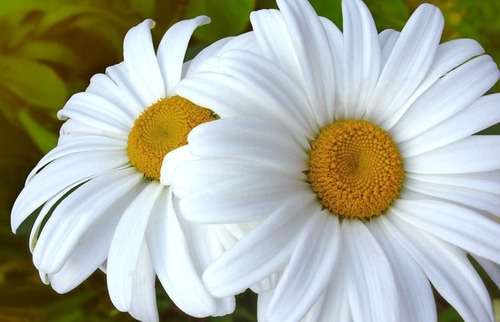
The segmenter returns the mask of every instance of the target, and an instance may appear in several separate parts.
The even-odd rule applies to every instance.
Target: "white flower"
[[[108,68],[105,73],[93,76],[87,91],[72,96],[58,115],[64,121],[58,145],[42,159],[29,176],[25,187],[15,202],[12,213],[12,227],[14,231],[32,212],[39,211],[30,239],[33,260],[44,283],[50,283],[57,292],[65,293],[77,286],[98,268],[106,271],[109,293],[113,303],[120,311],[127,311],[137,319],[153,321],[158,319],[156,304],[155,282],[156,275],[170,297],[184,312],[197,317],[226,314],[234,310],[234,296],[217,299],[208,294],[199,276],[211,260],[208,248],[216,255],[218,251],[206,242],[203,250],[193,248],[193,240],[208,240],[210,231],[198,225],[189,225],[179,216],[174,204],[171,187],[159,183],[160,168],[165,154],[187,143],[186,138],[190,130],[200,123],[215,119],[212,112],[176,95],[176,87],[209,56],[234,44],[237,48],[252,45],[253,34],[246,34],[234,40],[224,39],[208,47],[189,63],[183,64],[185,52],[193,31],[200,25],[209,22],[208,17],[202,16],[180,22],[168,29],[155,54],[150,31],[154,24],[152,20],[146,20],[128,32],[124,41],[124,62]]]
[[[489,294],[466,254],[479,261],[496,282],[500,282],[500,226],[497,220],[500,213],[500,137],[472,135],[500,121],[500,94],[484,95],[500,77],[497,66],[474,40],[459,38],[439,45],[444,19],[436,7],[426,4],[417,9],[401,32],[386,30],[378,34],[368,8],[359,0],[343,0],[343,33],[329,20],[317,16],[306,0],[278,0],[279,10],[264,10],[251,14],[252,24],[262,55],[239,50],[229,51],[207,60],[204,72],[196,73],[178,88],[178,93],[190,97],[195,103],[210,107],[223,119],[200,125],[188,135],[189,146],[181,148],[198,158],[180,165],[172,174],[165,170],[161,175],[171,176],[174,193],[180,198],[179,207],[188,221],[223,224],[261,221],[258,225],[206,269],[202,279],[215,297],[236,294],[250,287],[259,293],[259,320],[274,321],[436,321],[436,311],[431,284],[468,321],[492,321],[493,317]],[[175,161],[175,154],[165,157],[165,165]]]

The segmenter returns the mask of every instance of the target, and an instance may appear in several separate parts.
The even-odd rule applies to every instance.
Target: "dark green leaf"
[[[0,56],[0,86],[19,97],[26,102],[35,106],[53,109],[61,108],[68,97],[66,85],[53,69],[45,65],[35,61],[23,58],[10,56]]]

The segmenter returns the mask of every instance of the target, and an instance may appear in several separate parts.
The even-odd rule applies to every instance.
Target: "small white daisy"
[[[253,35],[247,34],[232,40],[224,39],[208,47],[188,63],[183,63],[187,46],[193,32],[198,26],[209,22],[208,17],[201,16],[194,19],[182,21],[172,26],[165,34],[156,53],[153,47],[150,30],[154,24],[152,20],[146,20],[129,31],[124,39],[124,62],[108,68],[105,73],[93,76],[85,92],[74,94],[57,116],[66,121],[61,128],[58,145],[41,160],[31,173],[12,210],[12,228],[14,232],[31,213],[38,212],[30,238],[33,260],[44,283],[50,283],[57,292],[65,293],[77,286],[98,268],[106,271],[109,293],[113,303],[121,311],[126,311],[139,320],[158,321],[156,303],[155,282],[157,277],[174,303],[187,314],[198,317],[226,314],[234,310],[234,297],[215,299],[207,292],[201,280],[201,273],[211,260],[209,255],[218,253],[206,242],[202,251],[193,247],[193,241],[209,239],[209,232],[201,226],[189,225],[177,214],[170,187],[159,183],[160,169],[164,155],[187,143],[187,134],[197,125],[214,119],[213,113],[176,94],[176,87],[209,56],[231,45],[243,48],[252,44]]]
[[[239,50],[229,51],[207,60],[205,69],[182,84],[177,91],[199,104],[210,107],[223,119],[201,125],[188,134],[189,147],[180,148],[199,158],[182,164],[172,173],[165,169],[162,175],[173,177],[172,188],[180,199],[179,206],[187,220],[202,223],[232,223],[261,221],[256,227],[207,268],[202,278],[214,296],[226,296],[239,293],[250,287],[259,293],[259,319],[265,321],[436,321],[436,310],[431,284],[468,321],[493,321],[492,306],[487,290],[467,256],[471,255],[482,264],[496,282],[500,281],[500,225],[497,220],[500,215],[500,137],[472,135],[500,121],[500,94],[484,95],[500,77],[497,66],[474,40],[459,39],[439,44],[443,26],[443,16],[436,7],[426,4],[419,6],[402,31],[385,30],[379,34],[367,7],[359,0],[343,0],[343,33],[327,19],[319,18],[306,0],[278,0],[279,10],[264,10],[251,14],[252,24],[262,55]],[[165,165],[175,162],[175,154],[165,158]]]

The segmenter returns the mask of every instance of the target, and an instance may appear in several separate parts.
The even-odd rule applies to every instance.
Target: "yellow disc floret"
[[[159,101],[148,107],[136,120],[128,137],[127,153],[131,164],[144,174],[144,176],[152,180],[159,180],[162,162],[166,154],[179,147],[187,144],[187,137],[190,131],[196,126],[200,124],[214,119],[214,114],[208,109],[199,106],[186,99],[179,96],[173,96]]]
[[[397,147],[388,134],[382,129],[366,121],[343,119],[322,128],[316,140],[312,142],[309,154],[309,165],[308,178],[312,188],[325,208],[329,209],[331,213],[336,214],[344,218],[357,218],[362,220],[382,214],[398,197],[404,180],[404,173],[403,162]]]

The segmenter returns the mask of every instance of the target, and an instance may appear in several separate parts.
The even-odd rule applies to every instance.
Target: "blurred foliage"
[[[122,42],[126,31],[146,18],[152,18],[158,23],[152,33],[156,45],[168,27],[179,20],[205,14],[212,18],[212,23],[197,30],[190,47],[190,56],[211,42],[226,36],[238,34],[250,28],[248,18],[250,11],[262,8],[276,8],[275,0],[44,0],[22,0],[14,1],[0,0],[0,173],[1,177],[0,198],[0,321],[133,321],[130,317],[114,309],[107,294],[105,278],[100,272],[95,274],[75,290],[65,295],[58,295],[49,287],[42,284],[32,263],[26,235],[13,235],[10,229],[10,209],[28,173],[43,155],[56,144],[58,130],[61,124],[54,116],[72,94],[84,90],[91,76],[122,60]],[[500,64],[500,2],[495,0],[478,2],[471,0],[430,0],[442,9],[446,22],[443,40],[466,37],[477,39],[496,62]],[[411,13],[423,1],[419,0],[366,0],[380,30],[388,28],[401,29]],[[249,292],[238,296],[238,309],[232,316],[205,320],[222,322],[255,320],[255,296]],[[158,304],[162,319],[170,321],[199,321],[188,317],[177,309],[159,287]],[[341,27],[340,0],[310,0],[318,13],[329,18]],[[459,320],[458,314],[437,295],[436,299],[442,322]],[[498,290],[490,280],[484,279],[495,298],[500,298]],[[492,128],[488,133],[500,133],[500,129]]]

